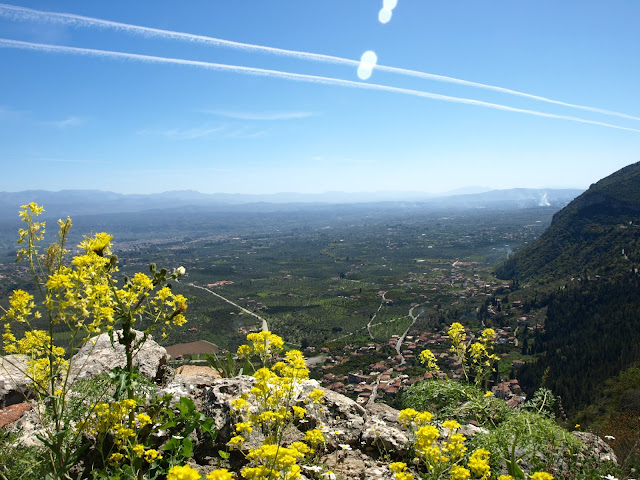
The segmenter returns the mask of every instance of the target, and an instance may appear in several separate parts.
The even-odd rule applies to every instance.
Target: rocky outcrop
[[[27,357],[24,355],[8,355],[0,358],[0,408],[18,404],[33,396],[33,392],[31,388],[31,381],[25,373],[28,367],[27,362]]]
[[[323,402],[307,410],[308,418],[303,422],[296,422],[286,433],[286,441],[299,441],[307,430],[323,426],[327,440],[327,449],[331,451],[348,449],[352,451],[359,450],[365,455],[377,456],[383,452],[395,456],[403,453],[409,440],[398,422],[398,411],[384,404],[375,404],[366,409],[347,397],[323,388],[324,395]],[[212,385],[204,387],[197,399],[200,409],[214,420],[218,433],[216,441],[222,449],[234,434],[234,424],[237,420],[231,413],[231,402],[243,394],[249,392],[255,383],[255,378],[248,376],[231,377],[214,381]],[[261,444],[263,439],[260,433],[254,430],[242,449],[248,449]],[[319,388],[317,382],[309,381],[303,385],[299,397],[301,402],[314,388]]]
[[[577,431],[572,433],[584,444],[587,449],[591,453],[602,462],[606,462],[611,461],[617,464],[618,463],[616,455],[610,445],[606,443],[603,439],[596,435],[588,432],[581,432]]]
[[[72,358],[70,373],[70,381],[89,379],[118,367],[124,367],[126,363],[124,346],[118,343],[115,334],[113,344],[108,333],[104,333],[89,340]],[[158,344],[149,336],[143,346],[134,355],[134,366],[138,368],[140,373],[152,379],[163,377],[167,362],[167,354],[166,349]],[[135,331],[137,341],[141,338],[143,332]]]
[[[327,440],[326,448],[319,453],[315,465],[322,465],[343,480],[394,479],[388,466],[391,461],[406,460],[410,441],[409,435],[398,421],[399,411],[385,404],[372,404],[364,408],[349,398],[320,387],[316,381],[307,381],[302,384],[293,401],[308,408],[304,421],[296,420],[284,434],[284,443],[302,440],[307,430],[321,427]],[[176,374],[159,392],[170,393],[178,401],[180,397],[189,397],[194,401],[198,410],[213,419],[217,434],[213,442],[205,435],[192,433],[194,444],[194,457],[192,466],[204,475],[218,464],[217,452],[227,450],[227,443],[235,434],[235,424],[239,419],[232,413],[231,402],[252,389],[256,382],[254,377],[215,378],[210,372],[185,370],[186,375]],[[120,345],[112,346],[108,336],[100,335],[85,351],[81,350],[73,360],[72,378],[76,380],[89,378],[123,364],[124,354]],[[39,446],[38,436],[45,434],[41,421],[44,412],[41,404],[34,403],[30,411],[25,403],[21,418],[5,428],[17,435],[24,446]],[[142,373],[152,378],[156,377],[166,355],[164,349],[153,342],[146,346],[135,358]],[[22,392],[28,390],[28,379],[18,375],[26,365],[23,357],[5,357],[0,359],[5,370],[13,369],[8,381],[0,385],[5,391]],[[600,460],[617,462],[610,446],[597,436],[576,431],[575,435],[587,446],[587,451]],[[228,461],[231,468],[237,472],[246,463],[245,456],[249,449],[259,447],[265,439],[257,427],[250,433],[240,452],[233,450]],[[316,388],[323,389],[324,397],[321,403],[309,405],[309,394]],[[467,436],[488,433],[483,428],[466,425],[461,428]],[[319,467],[303,466],[303,470]],[[309,472],[308,478],[316,477]]]

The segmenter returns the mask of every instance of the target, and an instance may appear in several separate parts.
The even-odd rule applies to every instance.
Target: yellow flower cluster
[[[413,409],[405,409],[400,412],[398,420],[403,426],[412,432],[413,442],[413,447],[418,463],[434,475],[434,478],[445,478],[441,476],[448,473],[450,479],[461,480],[470,479],[471,475],[482,480],[487,480],[490,474],[489,459],[489,452],[483,449],[479,449],[473,452],[466,467],[462,464],[467,449],[465,445],[466,437],[457,431],[461,426],[456,420],[447,420],[441,425],[441,429],[431,423],[432,415],[428,412],[419,412]],[[396,474],[396,480],[406,480],[410,477],[404,476],[404,468],[398,464],[391,464],[392,472]]]
[[[313,404],[319,404],[323,402],[324,396],[324,392],[316,387],[308,396],[310,400],[311,400]]]
[[[19,214],[22,221],[26,223],[28,228],[18,230],[19,237],[18,244],[23,244],[27,240],[27,246],[18,250],[18,255],[17,260],[27,257],[36,256],[38,252],[35,244],[44,238],[45,228],[45,222],[34,222],[34,217],[39,215],[44,211],[44,207],[38,206],[34,201],[26,205],[22,205]]]
[[[420,362],[426,366],[428,372],[433,372],[439,370],[438,364],[435,356],[430,349],[426,349],[421,352],[419,356]]]
[[[11,333],[10,324],[5,322],[5,332],[3,336],[4,349],[6,353],[21,354],[27,356],[27,367],[25,373],[31,380],[34,387],[40,392],[48,392],[54,394],[60,381],[64,378],[68,367],[68,361],[64,358],[65,352],[63,348],[54,345],[50,336],[42,330],[31,330],[26,331],[23,338],[19,340]]]
[[[300,477],[300,466],[296,464],[298,459],[303,457],[309,450],[307,446],[300,442],[296,442],[288,447],[286,447],[276,444],[265,444],[255,449],[251,450],[247,456],[248,459],[258,466],[254,467],[245,467],[242,471],[242,476],[247,479],[295,479]]]
[[[449,473],[450,477],[449,476],[450,480],[467,480],[470,478],[471,474],[469,470],[459,465],[453,465]]]
[[[135,436],[135,431],[130,427],[129,416],[136,410],[137,402],[131,399],[107,403],[105,402],[97,403],[94,407],[94,411],[87,421],[86,426],[89,432],[96,435],[105,434],[112,434],[114,437],[114,443],[119,446],[126,446],[129,439]]]
[[[254,354],[260,357],[264,365],[268,359],[272,358],[277,353],[283,350],[284,346],[284,341],[277,335],[273,334],[269,331],[262,331],[258,333],[251,333],[247,335],[247,341],[251,343],[242,347],[242,353],[239,348],[239,354],[245,355]]]
[[[192,468],[188,466],[173,466],[169,471],[167,475],[167,480],[197,480],[201,478],[201,475],[197,471]]]
[[[466,340],[466,335],[464,326],[458,322],[454,322],[448,330],[448,334],[452,345],[451,351],[455,353],[458,346],[463,344]]]
[[[465,378],[469,379],[469,370],[473,371],[475,382],[478,386],[492,370],[494,362],[498,361],[499,357],[493,353],[493,347],[496,337],[496,333],[494,329],[488,328],[482,331],[477,341],[471,344],[465,343],[467,337],[463,325],[455,321],[447,331],[451,341],[450,351],[455,354],[460,362]]]
[[[390,470],[395,476],[395,480],[414,480],[414,476],[407,471],[407,467],[406,463],[402,462],[394,462],[389,465]]]
[[[431,413],[426,411],[424,412],[419,412],[412,408],[408,408],[401,411],[400,412],[398,420],[405,428],[412,430],[430,423],[433,417]]]
[[[304,440],[306,442],[314,448],[321,444],[327,443],[323,433],[320,429],[313,429],[309,430],[305,433]]]
[[[34,297],[28,293],[22,290],[14,290],[11,295],[9,301],[9,309],[1,318],[4,322],[14,321],[22,323],[27,322],[35,307],[35,304],[33,300]]]
[[[301,469],[297,462],[327,440],[320,429],[307,430],[303,442],[294,442],[286,447],[282,443],[284,432],[295,421],[304,421],[309,409],[322,402],[325,393],[316,387],[308,396],[307,405],[301,406],[302,383],[310,378],[302,352],[293,349],[285,353],[283,357],[269,368],[265,366],[254,373],[256,382],[250,392],[231,402],[233,412],[241,418],[235,425],[236,435],[227,443],[230,448],[239,448],[254,428],[260,429],[265,438],[262,446],[250,451],[246,457],[251,463],[242,470],[242,476],[247,479],[292,480],[300,477]],[[238,356],[245,357],[251,355],[259,356],[264,364],[285,346],[281,337],[266,331],[247,335],[248,344],[238,348]]]
[[[530,480],[553,480],[554,478],[552,475],[546,472],[536,472],[530,476]]]
[[[487,480],[490,474],[490,470],[489,461],[490,453],[488,450],[480,448],[474,451],[468,460],[467,465],[473,474],[475,478],[479,478],[481,480]]]

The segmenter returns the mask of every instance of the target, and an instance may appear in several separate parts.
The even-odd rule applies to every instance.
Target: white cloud
[[[83,125],[85,122],[85,120],[75,116],[71,116],[65,119],[56,121],[48,121],[43,123],[46,125],[61,128],[73,127]]]
[[[0,121],[13,120],[20,117],[24,116],[24,112],[19,111],[0,105]]]
[[[245,120],[265,121],[286,120],[306,118],[316,115],[312,112],[293,111],[291,112],[260,112],[262,113],[252,112],[226,111],[219,110],[206,110],[203,112],[232,119]]]
[[[190,140],[208,137],[218,132],[222,131],[225,127],[194,127],[196,128],[181,129],[177,128],[165,130],[144,129],[137,132],[139,135],[162,136],[170,139],[179,140]]]

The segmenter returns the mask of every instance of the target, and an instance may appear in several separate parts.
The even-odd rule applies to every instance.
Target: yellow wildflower
[[[318,444],[322,444],[326,442],[326,440],[321,430],[317,429],[308,430],[305,434],[304,441],[308,443],[312,446],[317,446]]]
[[[228,443],[229,448],[239,448],[245,440],[244,436],[237,435],[233,437],[232,437]]]
[[[474,451],[470,457],[467,465],[475,477],[485,480],[489,478],[490,472],[489,460],[490,454],[488,450],[480,448]]]
[[[470,478],[470,471],[463,467],[458,465],[455,465],[451,468],[450,473],[450,480],[466,480]]]
[[[141,457],[143,456],[145,451],[145,447],[144,446],[140,444],[137,444],[132,447],[133,452],[135,453],[137,457]]]
[[[300,407],[296,406],[293,406],[292,408],[294,412],[294,416],[300,419],[304,418],[304,417],[306,413],[307,412],[305,408]]]
[[[234,478],[233,474],[226,469],[217,469],[207,474],[206,479],[209,480],[231,480]]]
[[[247,345],[240,345],[237,350],[237,354],[241,357],[243,357],[247,356],[251,354],[251,347],[250,347]]]
[[[530,480],[553,480],[554,478],[552,475],[546,472],[537,472],[530,476]]]
[[[250,422],[239,422],[235,424],[236,433],[241,434],[245,432],[249,435],[251,433],[253,429]]]
[[[317,388],[315,388],[309,395],[309,397],[312,401],[315,404],[322,403],[324,396],[325,395],[323,391]]]
[[[447,429],[451,431],[452,432],[460,428],[461,424],[458,422],[454,420],[448,420],[444,422],[443,421],[442,427]]]
[[[163,458],[159,451],[154,449],[149,449],[145,451],[144,456],[145,460],[149,463],[151,463],[156,460],[160,460]]]
[[[421,352],[419,357],[422,364],[426,365],[429,372],[439,370],[438,364],[435,356],[430,349],[426,349]]]
[[[198,480],[202,477],[196,470],[186,464],[185,466],[175,466],[170,469],[167,475],[166,480]]]
[[[139,413],[136,417],[139,423],[140,427],[143,427],[152,423],[151,417],[148,415],[144,413]]]

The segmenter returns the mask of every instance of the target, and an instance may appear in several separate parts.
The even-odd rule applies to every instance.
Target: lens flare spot
[[[392,10],[386,8],[382,8],[379,13],[378,18],[379,22],[383,24],[387,23],[391,20],[392,16]]]
[[[396,8],[398,0],[383,0],[383,9],[394,10],[392,9]]]
[[[372,73],[372,69],[370,68],[365,68],[361,66],[359,66],[357,70],[357,76],[362,80],[367,80],[371,77]]]
[[[374,51],[369,50],[369,51],[364,52],[362,56],[361,57],[360,65],[363,66],[373,69],[375,66],[377,62],[377,56]]]
[[[364,52],[361,58],[360,63],[358,67],[357,72],[358,77],[362,80],[366,80],[370,78],[372,74],[373,69],[377,62],[377,58],[376,53],[370,50],[365,52]]]

